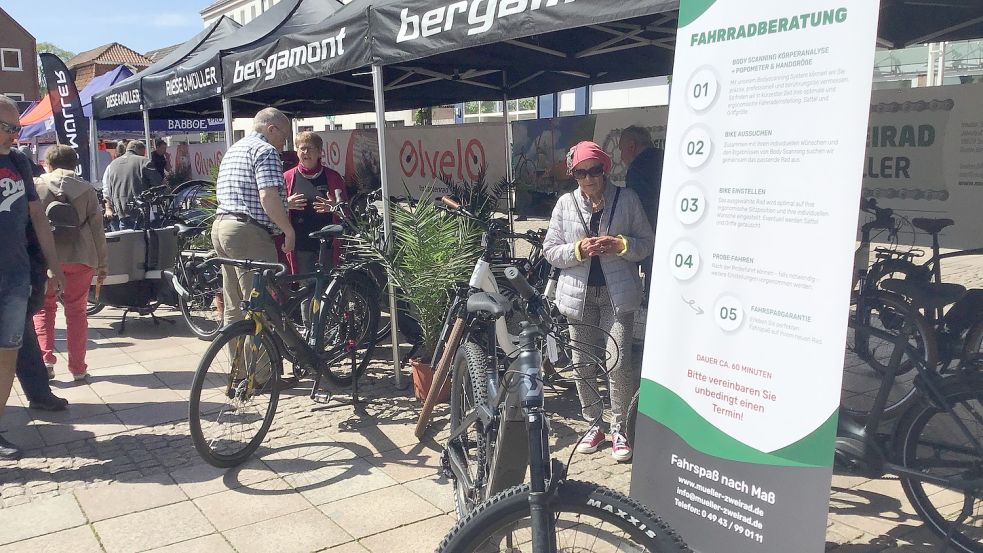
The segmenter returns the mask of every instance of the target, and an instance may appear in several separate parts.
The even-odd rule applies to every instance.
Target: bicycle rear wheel
[[[905,350],[902,354],[883,414],[885,420],[899,416],[915,396],[914,380],[917,374],[916,365],[922,364],[934,371],[937,363],[934,332],[925,319],[916,313],[904,299],[889,293],[879,292],[870,294],[859,303],[864,307],[858,309],[858,304],[852,304],[845,350],[843,382],[841,392],[841,411],[856,417],[863,418],[867,416],[880,389],[900,333],[905,333]]]
[[[281,359],[269,335],[264,331],[258,331],[252,320],[244,320],[222,329],[206,351],[195,374],[191,389],[189,416],[191,437],[197,451],[205,461],[216,467],[227,468],[241,464],[259,447],[271,425],[276,411],[279,392],[278,385],[281,368]]]
[[[930,477],[946,478],[958,481],[983,478],[983,458],[978,447],[983,440],[983,379],[957,376],[947,380],[941,389],[946,406],[952,408],[952,414],[926,399],[911,409],[898,424],[898,455],[904,467],[918,471]],[[907,497],[918,514],[935,533],[944,538],[952,529],[952,549],[967,553],[983,553],[983,491],[968,491],[939,485],[910,477],[901,477],[901,483]],[[964,510],[968,517],[953,530],[953,523],[960,520]]]
[[[222,285],[220,273],[214,269],[202,269],[196,266],[194,258],[182,259],[178,263],[184,263],[182,284],[187,288],[188,296],[178,295],[178,306],[186,323],[195,335],[206,340],[212,340],[222,327],[223,313],[217,309],[215,303],[216,297],[222,293]]]
[[[378,304],[378,297],[370,283],[352,278],[345,278],[338,286],[336,295],[332,298],[325,298],[320,313],[323,331],[322,347],[330,348],[348,341],[347,347],[359,349],[365,347],[377,335],[380,315]],[[360,379],[364,364],[357,362],[353,370],[350,363],[340,362],[326,368],[333,375],[335,383],[345,386],[350,385],[355,377]]]
[[[468,342],[460,346],[452,372],[452,384],[450,402],[450,433],[455,435],[461,428],[463,419],[475,411],[476,406],[487,404],[487,389],[486,384],[488,360],[482,348],[474,343]],[[465,483],[459,480],[455,481],[455,503],[458,515],[462,518],[473,509],[483,496],[484,484],[487,472],[488,437],[480,422],[476,421],[469,427],[448,446],[459,450],[464,460],[468,474],[473,486],[469,488]]]
[[[626,496],[592,483],[573,481],[562,482],[550,502],[556,521],[556,542],[558,551],[592,552],[624,551],[657,553],[686,552],[692,551],[672,529],[645,507]],[[438,547],[440,553],[500,552],[517,553],[532,552],[528,502],[529,488],[527,484],[506,490],[478,506],[471,514],[459,521]]]

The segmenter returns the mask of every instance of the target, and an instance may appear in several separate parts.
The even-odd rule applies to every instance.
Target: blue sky
[[[153,0],[124,1],[88,0],[2,0],[2,7],[40,42],[49,42],[67,50],[77,53],[111,42],[118,42],[141,53],[185,41],[204,28],[199,12],[214,0],[171,0],[164,2]]]

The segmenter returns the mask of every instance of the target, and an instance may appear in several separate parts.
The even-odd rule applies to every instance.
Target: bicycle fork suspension
[[[529,498],[533,553],[557,553],[555,520],[550,504],[550,494],[547,488],[551,475],[546,472],[549,465],[548,439],[541,407],[528,409],[527,420],[529,447],[530,489]]]

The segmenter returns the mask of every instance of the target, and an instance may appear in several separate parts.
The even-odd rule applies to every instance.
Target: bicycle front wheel
[[[679,553],[692,551],[672,529],[644,506],[623,495],[593,483],[566,480],[558,488],[550,503],[556,520],[556,542],[558,551],[596,552],[621,551],[660,553]],[[486,501],[456,525],[440,544],[437,552],[456,553],[484,552],[532,553],[530,522],[529,485],[522,485],[507,490]]]
[[[921,364],[934,371],[937,363],[934,331],[924,318],[899,296],[883,292],[871,294],[858,304],[852,304],[846,343],[841,398],[841,410],[854,417],[865,418],[869,413],[875,398],[882,386],[891,386],[883,415],[886,420],[899,416],[915,397],[914,381],[917,374],[916,365]],[[883,383],[884,377],[900,339],[903,348],[893,383]]]
[[[463,419],[473,413],[477,406],[484,406],[487,402],[487,389],[486,385],[488,358],[483,349],[472,341],[461,345],[455,360],[452,375],[452,384],[450,400],[450,434],[462,433],[448,447],[456,448],[461,455],[473,486],[469,488],[462,480],[455,479],[455,503],[458,515],[462,518],[472,510],[484,493],[484,482],[487,476],[488,430],[484,428],[480,421],[476,421],[462,431]]]
[[[378,304],[378,296],[373,291],[371,284],[352,278],[345,278],[339,285],[333,298],[325,298],[320,312],[323,332],[322,345],[326,350],[348,341],[347,347],[359,349],[364,347],[377,335],[380,315]],[[327,367],[338,385],[350,386],[354,378],[361,378],[362,363],[356,363],[354,369],[344,361]]]
[[[899,423],[898,454],[903,466],[930,477],[950,479],[953,483],[983,478],[983,458],[979,449],[983,439],[983,379],[956,376],[942,387],[944,406],[934,405],[926,399],[911,409]],[[968,553],[983,553],[983,493],[929,482],[919,478],[901,477],[902,487],[915,510],[933,532],[945,538],[952,531],[952,550]]]
[[[191,389],[189,416],[191,437],[197,451],[205,461],[216,467],[227,468],[241,464],[259,447],[270,427],[276,411],[279,392],[278,385],[281,368],[281,359],[269,335],[263,331],[258,331],[252,320],[244,320],[222,329],[206,351],[195,374]]]

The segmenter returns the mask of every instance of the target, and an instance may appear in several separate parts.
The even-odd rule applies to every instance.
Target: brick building
[[[150,65],[151,61],[143,55],[117,42],[113,42],[81,53],[66,62],[66,66],[73,72],[77,87],[81,90],[92,79],[108,72],[120,65],[127,65],[136,73]]]
[[[14,20],[7,12],[0,8],[0,94],[6,95],[17,101],[24,102],[39,100],[39,92],[37,58],[37,43],[35,37]]]

